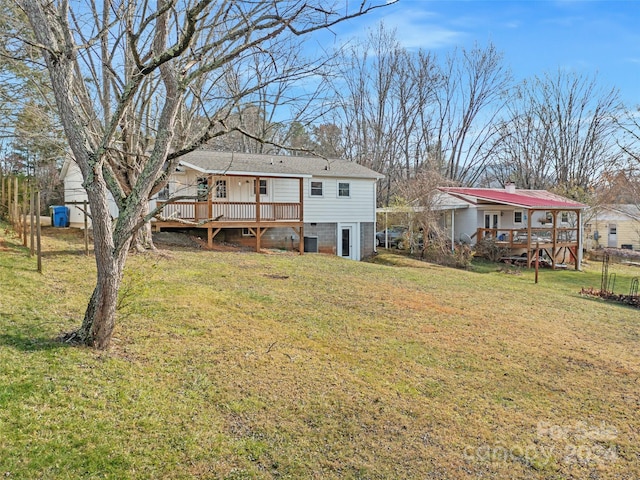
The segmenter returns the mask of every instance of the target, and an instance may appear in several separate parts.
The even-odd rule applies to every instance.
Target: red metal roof
[[[488,188],[440,187],[440,190],[476,204],[488,202],[511,205],[526,208],[572,209],[579,209],[586,208],[587,205],[566,198],[552,193],[545,190],[534,190],[516,189],[513,193],[504,189]]]

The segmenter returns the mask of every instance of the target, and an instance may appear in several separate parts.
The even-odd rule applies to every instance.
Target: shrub
[[[477,242],[475,246],[475,254],[488,260],[492,262],[497,262],[503,257],[509,255],[509,248],[502,245],[498,244],[495,238],[484,238]]]
[[[467,245],[455,245],[453,251],[449,243],[429,242],[421,252],[421,258],[428,261],[442,265],[466,269],[470,267],[474,254],[473,250]]]

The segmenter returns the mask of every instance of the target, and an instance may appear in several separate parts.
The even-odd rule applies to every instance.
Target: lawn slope
[[[0,474],[10,478],[337,478],[640,478],[640,382],[639,311],[579,296],[581,286],[600,286],[599,264],[582,272],[542,272],[537,286],[531,273],[507,274],[481,263],[472,271],[452,270],[384,252],[371,263],[348,261],[332,256],[171,250],[160,256],[135,255],[129,258],[113,346],[107,353],[66,346],[51,339],[79,325],[95,276],[94,258],[82,256],[82,239],[66,230],[47,230],[43,276],[35,273],[35,262],[8,232],[0,235]],[[613,266],[621,294],[639,271]]]

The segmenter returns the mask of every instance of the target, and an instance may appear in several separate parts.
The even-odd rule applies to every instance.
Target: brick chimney
[[[515,184],[510,182],[505,184],[505,189],[507,193],[511,193],[511,194],[515,193],[516,189]]]

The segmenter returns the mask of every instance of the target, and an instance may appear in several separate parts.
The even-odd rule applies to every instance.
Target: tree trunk
[[[97,271],[97,278],[96,285],[87,307],[81,327],[70,336],[73,341],[102,350],[108,348],[110,343],[115,324],[116,316],[117,298],[123,275],[126,260],[132,238],[131,234],[123,234],[124,229],[114,228],[109,214],[108,199],[108,194],[100,175],[97,175],[99,181],[86,184],[93,215],[94,247]],[[126,216],[122,216],[117,219],[120,224],[128,223]]]
[[[118,293],[122,279],[128,248],[123,248],[119,255],[101,260],[97,258],[98,279],[94,290],[87,307],[82,325],[74,335],[78,342],[88,346],[103,350],[109,347],[115,325],[117,300]]]
[[[154,244],[152,234],[151,222],[147,220],[135,235],[132,241],[132,249],[140,253],[150,250],[155,252],[157,250]],[[149,213],[149,207],[148,202],[144,203],[140,217],[143,218]]]

